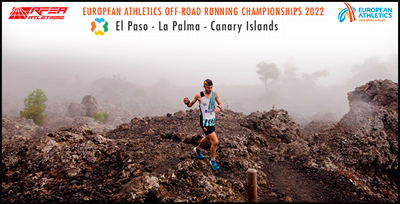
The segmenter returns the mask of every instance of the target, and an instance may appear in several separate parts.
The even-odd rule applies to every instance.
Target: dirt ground
[[[268,189],[259,189],[258,195],[259,197],[258,202],[278,202],[282,201],[289,202],[366,202],[376,202],[376,199],[366,195],[360,189],[355,187],[350,181],[334,173],[304,167],[301,160],[295,159],[289,161],[287,160],[280,162],[264,162],[261,169],[266,173],[269,183]]]

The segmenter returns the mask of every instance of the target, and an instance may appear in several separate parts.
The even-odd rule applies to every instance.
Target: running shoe
[[[201,150],[198,151],[196,147],[195,146],[194,151],[199,159],[204,159],[204,157],[201,153]]]
[[[216,161],[217,160],[213,160],[211,161],[210,162],[211,166],[212,164],[212,169],[215,170],[219,170],[220,169],[217,164]]]

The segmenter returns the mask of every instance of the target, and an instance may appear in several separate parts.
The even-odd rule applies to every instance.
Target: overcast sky
[[[212,78],[216,84],[262,84],[256,73],[256,65],[262,61],[277,64],[281,70],[285,60],[290,56],[295,58],[295,63],[299,68],[298,73],[310,73],[325,69],[330,73],[316,82],[321,85],[343,84],[351,73],[351,67],[356,64],[362,64],[367,57],[378,56],[385,61],[391,53],[398,56],[398,3],[350,3],[354,7],[393,7],[393,17],[383,22],[357,22],[350,23],[348,18],[341,24],[337,18],[340,8],[345,8],[344,2],[316,3],[217,3],[207,2],[185,3],[153,3],[43,3],[2,3],[2,76],[3,86],[7,86],[6,81],[23,79],[19,76],[34,77],[39,73],[45,75],[69,78],[73,78],[77,75],[88,83],[102,77],[110,78],[114,75],[126,76],[128,81],[137,84],[150,85],[163,76],[176,85],[200,85],[205,78]],[[324,16],[317,17],[303,16],[133,16],[82,16],[83,6],[111,6],[118,7],[141,6],[216,7],[253,7],[274,6],[303,7],[303,13],[305,7],[324,7]],[[184,32],[171,31],[165,32],[153,30],[146,32],[135,32],[131,31],[117,32],[115,28],[115,21],[121,19],[158,26],[158,20],[171,24],[172,20],[196,23],[209,27],[211,21],[226,23],[243,23],[256,20],[263,23],[277,23],[279,27],[278,31],[255,32],[245,31],[228,31],[212,32],[209,28],[200,31]],[[68,5],[65,20],[7,20],[12,7],[23,6],[53,6]],[[103,36],[96,36],[90,30],[90,24],[96,17],[103,17],[110,22],[109,31]]]

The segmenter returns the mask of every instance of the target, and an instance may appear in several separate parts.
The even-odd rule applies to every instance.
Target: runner
[[[219,168],[215,159],[216,150],[219,142],[217,136],[215,132],[215,113],[218,113],[222,108],[222,106],[217,93],[213,91],[212,92],[213,84],[210,79],[206,79],[203,86],[205,90],[196,94],[193,100],[191,101],[186,97],[184,98],[184,102],[188,107],[192,107],[199,100],[200,114],[200,125],[202,129],[205,134],[205,136],[200,142],[198,146],[194,148],[196,154],[199,159],[204,159],[204,157],[201,153],[201,148],[209,141],[213,142],[210,149],[211,153],[211,161],[210,161],[213,170],[218,170]],[[218,102],[218,106],[216,107],[214,102]]]

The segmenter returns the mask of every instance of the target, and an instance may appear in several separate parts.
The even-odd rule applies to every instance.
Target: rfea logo
[[[348,19],[349,17],[350,22],[352,22],[356,20],[355,18],[355,14],[353,13],[357,10],[353,7],[351,7],[349,3],[345,2],[344,3],[346,6],[346,8],[337,8],[341,10],[338,15],[338,21],[342,23],[345,19],[347,14]]]
[[[91,31],[94,32],[95,35],[104,35],[108,30],[108,22],[103,19],[105,18],[96,18],[95,21],[92,21],[91,26]],[[103,26],[96,26],[96,22],[95,24],[96,21],[99,25],[100,24],[103,22],[104,22]],[[102,30],[100,29],[103,28]],[[97,27],[97,31],[96,29]]]
[[[67,11],[68,7],[13,7],[8,19],[18,19],[39,20],[60,20],[64,19],[64,16],[59,14],[65,14],[66,10]],[[57,14],[55,15],[50,15],[52,14]]]

